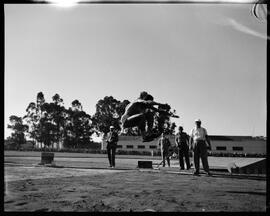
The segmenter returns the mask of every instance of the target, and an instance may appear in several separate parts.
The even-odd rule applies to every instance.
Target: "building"
[[[220,153],[224,152],[229,153],[233,153],[254,154],[266,154],[266,139],[261,137],[241,136],[210,136],[210,138],[212,145],[212,152],[215,153]]]
[[[212,149],[212,153],[231,153],[252,154],[266,154],[266,139],[261,137],[241,136],[209,136],[211,141]],[[133,151],[153,151],[155,152],[159,150],[158,139],[150,142],[142,142],[141,137],[139,136],[119,136],[118,146],[118,150]],[[175,136],[173,135],[168,136],[173,146],[175,144],[175,140],[174,142]],[[104,140],[102,144],[102,149],[106,149],[106,144]]]

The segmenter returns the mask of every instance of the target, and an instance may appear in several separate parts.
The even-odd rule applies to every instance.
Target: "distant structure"
[[[230,153],[251,154],[266,154],[266,138],[262,137],[242,136],[209,136],[211,141],[212,149],[212,153]],[[151,151],[155,152],[159,151],[157,141],[157,139],[153,141],[149,142],[142,142],[141,137],[137,136],[119,136],[118,150],[131,151]],[[170,135],[169,138],[172,144],[175,145],[174,141],[175,137],[174,135]],[[102,145],[102,149],[106,149],[106,142],[103,141]]]
[[[63,149],[63,142],[58,142],[60,143],[53,143],[51,147],[53,149],[57,149],[58,150]],[[36,142],[35,147],[38,148],[43,148],[46,146],[42,143],[38,142]]]
[[[212,147],[212,152],[215,153],[225,153],[223,152],[229,153],[233,153],[254,154],[266,154],[266,138],[264,137],[241,136],[240,136],[210,136]]]

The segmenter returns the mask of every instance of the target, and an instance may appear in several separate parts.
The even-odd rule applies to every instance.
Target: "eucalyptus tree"
[[[104,98],[99,100],[96,105],[96,111],[92,119],[93,121],[93,125],[97,131],[99,131],[105,134],[109,133],[109,128],[112,124],[116,129],[120,130],[120,119],[123,114],[125,110],[125,107],[130,103],[127,99],[122,102],[116,99],[111,96],[105,96]]]
[[[91,144],[91,135],[93,134],[94,130],[93,131],[91,116],[84,111],[83,110],[82,105],[78,100],[74,100],[73,102],[72,100],[71,106],[67,111],[66,109],[67,118],[66,116],[65,133],[65,146],[73,147],[74,148],[78,147],[83,146],[83,147],[88,146]]]
[[[42,112],[41,108],[42,106],[45,102],[44,94],[41,92],[39,92],[36,97],[36,103],[31,101],[26,109],[26,114],[23,118],[27,123],[29,127],[28,132],[28,134],[30,137],[31,138],[37,142],[39,140],[40,132],[42,131],[39,131],[41,127],[40,122],[41,117],[42,119]]]
[[[32,140],[36,142],[37,140],[37,135],[38,137],[37,130],[37,126],[39,121],[39,117],[38,117],[36,104],[34,102],[30,102],[26,110],[26,114],[23,118],[26,122],[28,126],[28,130],[27,132],[30,138],[32,138]]]
[[[56,103],[48,103],[45,101],[44,94],[40,91],[37,95],[36,99],[36,103],[32,102],[29,104],[26,110],[27,114],[24,117],[24,118],[28,124],[29,128],[28,132],[29,136],[37,142],[44,144],[46,146],[50,146],[55,142],[59,141],[59,139],[57,139],[58,126],[55,119],[57,115],[56,113],[57,107],[57,103],[61,102],[62,99],[58,96],[54,96],[55,102]]]
[[[63,105],[63,99],[58,95],[60,94],[56,94],[52,97],[53,103],[50,103],[51,111],[52,122],[54,122],[56,126],[55,129],[54,133],[56,137],[56,142],[59,143],[63,141],[64,135],[65,126],[66,116],[66,110],[64,106]]]
[[[26,133],[28,129],[28,125],[24,124],[22,118],[15,115],[11,115],[9,118],[10,123],[7,127],[13,131],[11,134],[10,138],[11,142],[12,140],[17,146],[18,149],[22,143],[23,145],[26,141],[25,134]]]

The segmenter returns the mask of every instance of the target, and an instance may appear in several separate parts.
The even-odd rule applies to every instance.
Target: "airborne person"
[[[144,91],[142,93],[141,91],[139,98],[132,102],[126,107],[125,112],[121,118],[122,128],[121,134],[127,128],[133,127],[137,126],[141,133],[143,142],[147,142],[151,141],[161,135],[159,134],[161,133],[153,133],[152,128],[153,130],[154,116],[155,112],[159,112],[160,110],[154,107],[154,105],[163,106],[170,106],[167,104],[162,104],[154,101],[154,100],[153,96]],[[147,126],[147,131],[146,128],[146,124]]]

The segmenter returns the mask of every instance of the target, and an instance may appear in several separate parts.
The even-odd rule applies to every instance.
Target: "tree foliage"
[[[130,103],[127,99],[122,101],[116,99],[111,96],[106,96],[98,101],[96,105],[96,112],[92,117],[83,110],[83,107],[80,101],[76,99],[71,102],[71,105],[68,109],[64,107],[64,102],[60,95],[58,94],[53,95],[51,102],[46,102],[43,92],[38,92],[36,98],[35,102],[30,102],[26,109],[26,115],[22,118],[14,115],[10,116],[10,123],[7,127],[13,131],[10,139],[19,144],[24,143],[26,135],[34,141],[42,143],[46,146],[51,146],[55,143],[62,143],[67,147],[72,147],[72,148],[89,146],[92,142],[91,137],[94,132],[100,132],[106,134],[109,132],[109,128],[112,124],[116,129],[120,130],[120,117],[124,114],[126,106]],[[174,133],[175,123],[171,123],[168,117],[155,113],[155,120],[154,129],[157,130],[163,129],[166,133],[170,134]],[[138,128],[128,128],[127,135],[140,135]],[[23,123],[24,120],[26,124]]]
[[[163,132],[169,135],[171,135],[175,133],[176,124],[173,121],[172,123],[169,116],[166,116],[159,113],[155,113],[154,118],[154,128],[153,130],[157,132]]]
[[[120,119],[123,114],[124,114],[126,106],[131,102],[127,100],[120,101],[116,99],[111,96],[107,96],[97,102],[96,107],[96,112],[92,118],[94,126],[95,129],[102,132],[106,135],[109,131],[109,128],[112,124],[118,131],[120,128]],[[159,131],[163,131],[168,134],[173,134],[175,129],[176,125],[170,121],[170,117],[166,115],[163,115],[159,113],[154,113],[154,131],[158,132]],[[140,132],[137,127],[132,127],[134,128],[128,128],[126,132],[126,135],[131,135],[135,136],[140,135]]]
[[[106,134],[109,132],[109,128],[111,125],[115,127],[118,131],[120,128],[120,119],[123,114],[124,114],[125,108],[130,102],[127,100],[122,101],[122,102],[116,99],[111,96],[107,96],[97,102],[96,107],[96,111],[92,119],[95,129]]]
[[[27,113],[24,117],[29,127],[28,131],[30,138],[47,146],[51,146],[54,142],[55,143],[63,142],[66,146],[70,147],[74,147],[82,145],[87,145],[91,143],[91,136],[93,132],[91,124],[91,116],[83,111],[81,103],[77,100],[72,101],[70,109],[66,109],[63,105],[63,100],[59,94],[55,94],[52,98],[52,102],[48,103],[45,100],[43,92],[38,92],[36,99],[36,103],[32,102],[29,104],[26,110]]]
[[[67,111],[66,109],[67,119],[65,127],[65,133],[64,142],[65,146],[74,147],[72,148],[79,147],[84,147],[90,144],[91,142],[91,135],[94,133],[92,125],[91,116],[84,111],[82,110],[82,106],[80,102],[78,100],[74,100],[71,104],[72,105]]]
[[[11,133],[10,140],[14,142],[17,145],[18,149],[20,145],[25,143],[26,142],[25,133],[28,129],[28,125],[24,124],[22,118],[15,115],[11,115],[9,119],[10,120],[10,124],[8,124],[8,128],[14,131]]]

